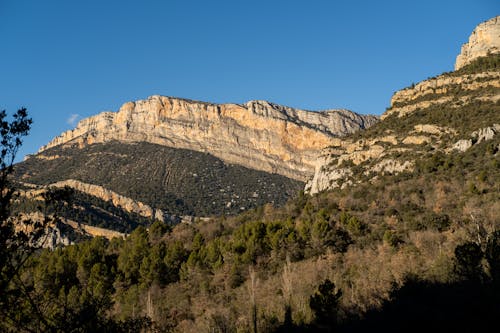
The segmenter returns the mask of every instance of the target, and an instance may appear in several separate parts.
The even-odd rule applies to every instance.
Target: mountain
[[[370,126],[378,121],[377,117],[360,115],[346,110],[331,110],[320,112],[314,112],[295,109],[263,101],[251,101],[243,105],[233,104],[214,104],[161,96],[152,96],[147,99],[125,103],[118,112],[106,112],[80,121],[76,128],[62,134],[40,149],[39,154],[54,146],[82,146],[115,140],[126,143],[137,142],[147,142],[175,148],[179,148],[209,153],[227,163],[241,165],[252,169],[275,173],[304,182],[312,173],[317,152],[330,143],[331,138],[342,136]]]
[[[79,147],[67,146],[56,146],[28,159],[16,166],[16,173],[23,182],[36,185],[60,187],[64,185],[112,203],[116,206],[152,219],[164,221],[170,220],[170,215],[185,216],[207,216],[225,214],[235,214],[244,210],[269,203],[281,205],[291,196],[303,188],[303,183],[283,176],[229,164],[209,154],[183,149],[172,148],[146,142],[126,143],[114,141],[103,143],[96,143]]]
[[[225,214],[234,214],[266,204],[281,205],[303,188],[303,181],[313,174],[313,164],[319,151],[336,138],[370,126],[378,121],[378,117],[361,115],[345,110],[333,110],[314,112],[295,109],[263,101],[252,101],[242,105],[232,104],[214,104],[161,96],[153,96],[145,100],[125,103],[118,112],[106,112],[80,121],[76,128],[61,134],[34,154],[15,166],[15,177],[25,185],[37,188],[69,186],[77,192],[95,197],[97,201],[109,202],[124,213],[134,213],[148,219],[170,222],[191,221],[193,216],[202,217]],[[116,226],[115,230],[124,231],[123,226],[92,220],[93,225]],[[68,219],[75,219],[79,215],[65,210]]]

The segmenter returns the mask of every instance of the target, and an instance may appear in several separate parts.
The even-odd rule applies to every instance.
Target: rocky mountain
[[[40,149],[39,154],[55,146],[75,146],[82,147],[90,144],[108,142],[114,140],[122,142],[148,142],[169,147],[186,149],[208,153],[228,163],[241,165],[249,168],[278,174],[304,182],[314,172],[314,165],[318,152],[330,143],[331,138],[342,136],[370,126],[377,122],[377,117],[360,115],[346,110],[330,110],[319,112],[314,112],[295,109],[263,101],[251,101],[242,105],[234,104],[214,104],[161,96],[152,96],[147,99],[125,103],[118,112],[106,112],[80,121],[76,128],[62,134]]]
[[[496,17],[477,26],[457,58],[456,71],[442,74],[396,92],[391,99],[391,105],[381,117],[382,121],[369,129],[341,140],[337,139],[331,146],[323,150],[321,157],[317,162],[315,176],[306,184],[306,190],[313,194],[321,191],[363,183],[376,181],[381,175],[414,172],[421,160],[439,153],[450,155],[462,153],[473,146],[492,139],[500,132],[500,61],[499,44],[500,18]],[[498,151],[499,147],[492,146],[491,151]],[[492,145],[497,145],[493,139]]]
[[[194,218],[224,214],[233,214],[269,203],[280,205],[303,188],[303,181],[312,175],[314,163],[320,150],[337,138],[372,125],[378,121],[378,117],[361,115],[345,110],[331,110],[316,112],[295,109],[263,101],[253,101],[243,104],[214,104],[161,96],[153,96],[147,99],[123,104],[118,112],[106,112],[80,121],[75,129],[63,133],[41,148],[37,154],[16,165],[16,177],[23,184],[42,190],[48,187],[67,187],[92,197],[92,201],[107,202],[115,208],[151,221],[158,220],[171,223],[190,221]],[[121,232],[131,231],[119,221],[108,223]],[[78,213],[65,211],[69,220],[78,220]],[[91,221],[94,226],[103,226],[97,218]],[[114,220],[113,216],[101,215],[103,219]],[[108,209],[100,204],[102,210]]]

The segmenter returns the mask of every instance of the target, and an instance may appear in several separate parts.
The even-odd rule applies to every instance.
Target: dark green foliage
[[[342,291],[338,290],[336,292],[334,283],[327,279],[319,285],[318,289],[315,294],[310,297],[309,301],[309,305],[314,314],[316,322],[319,324],[326,324],[329,326],[334,326],[337,320],[337,316],[338,306],[339,300],[342,295]]]
[[[455,248],[455,256],[456,262],[455,267],[455,271],[459,278],[464,279],[468,281],[480,281],[484,279],[484,273],[482,265],[483,253],[479,244],[469,242],[464,244],[460,245]]]
[[[413,230],[435,230],[441,232],[448,230],[451,223],[449,216],[445,214],[439,214],[432,212],[427,212],[422,214],[420,218],[412,219],[409,227]]]
[[[16,165],[15,172],[18,177],[24,177],[22,181],[38,184],[48,184],[67,179],[73,179],[92,184],[99,185],[125,196],[164,210],[171,214],[205,216],[225,214],[235,214],[266,203],[281,205],[303,187],[303,183],[278,175],[250,169],[235,165],[229,165],[209,154],[146,143],[127,144],[116,142],[102,144],[96,144],[82,148],[66,148],[56,147],[42,153],[47,156],[61,156],[51,160],[33,157]]]
[[[384,242],[388,244],[390,246],[395,248],[396,247],[402,243],[403,243],[403,240],[400,235],[399,235],[395,232],[391,230],[386,230],[384,233],[383,238]]]
[[[483,284],[439,283],[424,281],[414,277],[408,277],[401,288],[394,289],[389,300],[385,303],[381,309],[371,310],[361,318],[355,317],[347,321],[337,328],[336,332],[395,332],[434,332],[438,333],[445,332],[486,332],[491,331],[498,321],[498,314],[500,310],[499,291],[493,284]]]

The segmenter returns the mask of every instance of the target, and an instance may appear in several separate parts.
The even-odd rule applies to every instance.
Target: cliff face
[[[462,47],[461,52],[457,57],[455,65],[455,70],[457,70],[468,64],[477,58],[485,56],[489,54],[500,53],[500,16],[497,16],[489,20],[480,24],[475,28],[470,37],[468,43],[465,43]]]
[[[101,186],[90,184],[71,179],[50,184],[49,186],[61,188],[68,186],[81,192],[86,193],[106,201],[110,202],[115,206],[119,207],[128,212],[132,212],[148,218],[154,218],[163,222],[166,220],[161,210],[156,210],[148,205],[143,203],[118,194]]]
[[[160,96],[152,96],[145,100],[125,103],[118,112],[107,112],[82,120],[75,129],[65,132],[40,149],[39,153],[57,145],[76,145],[81,146],[115,140],[126,142],[148,142],[171,147],[207,152],[229,163],[242,165],[254,169],[276,173],[295,179],[303,180],[312,175],[315,161],[320,150],[330,144],[332,138],[345,135],[370,126],[377,122],[377,116],[362,116],[346,110],[334,110],[319,112],[305,111],[277,105],[263,101],[251,101],[243,105],[233,104],[213,104]]]

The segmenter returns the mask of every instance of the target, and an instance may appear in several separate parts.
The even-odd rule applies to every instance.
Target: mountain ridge
[[[202,152],[208,152],[225,161],[268,172],[277,173],[295,179],[303,181],[313,174],[314,162],[320,149],[328,145],[332,138],[345,135],[370,126],[378,121],[378,117],[361,115],[345,110],[329,110],[318,112],[301,110],[263,101],[250,101],[244,104],[218,104],[154,95],[145,100],[125,103],[117,112],[106,112],[81,120],[73,130],[66,131],[41,148],[38,153],[59,145],[83,146],[94,143],[115,140],[126,142],[144,141],[176,148],[190,149]]]

